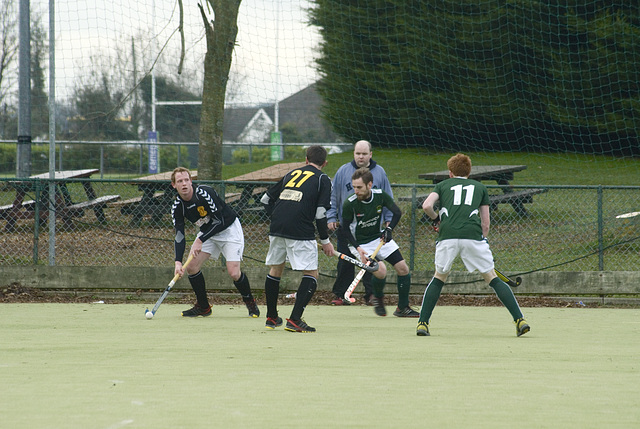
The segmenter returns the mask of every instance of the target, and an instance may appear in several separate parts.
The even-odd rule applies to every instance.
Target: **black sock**
[[[404,276],[397,275],[398,302],[398,308],[403,309],[409,306],[409,299],[411,283],[411,274],[408,274]]]
[[[244,302],[252,301],[253,299],[249,282],[248,278],[243,271],[240,277],[237,281],[233,281],[235,286],[241,295]]]
[[[198,273],[188,276],[189,281],[195,293],[197,301],[198,306],[202,308],[206,309],[210,307],[207,296],[204,276],[200,270]]]
[[[312,276],[304,275],[302,279],[296,295],[296,300],[291,314],[290,319],[295,320],[300,320],[305,309],[308,304],[313,296],[317,288],[317,280]]]
[[[277,319],[278,315],[277,306],[279,291],[280,278],[267,275],[265,282],[265,294],[267,309],[267,317]]]

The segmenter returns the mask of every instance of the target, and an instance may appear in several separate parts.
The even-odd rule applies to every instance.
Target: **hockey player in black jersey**
[[[202,264],[211,257],[217,260],[222,252],[226,260],[227,271],[241,295],[251,317],[259,317],[260,312],[252,295],[248,277],[241,271],[240,264],[243,256],[244,238],[242,227],[234,210],[224,202],[210,186],[193,184],[189,170],[179,166],[173,172],[171,177],[172,187],[176,189],[178,194],[171,211],[175,232],[175,274],[183,275],[185,270],[182,265],[182,261],[186,247],[185,238],[185,219],[193,223],[200,229],[190,249],[193,259],[186,269],[190,283],[195,293],[197,301],[193,308],[182,312],[183,317],[210,316],[212,312],[207,296],[204,277],[201,271]]]
[[[280,281],[287,258],[293,270],[303,271],[303,276],[296,295],[296,300],[290,316],[287,320],[285,330],[293,332],[315,332],[316,329],[306,324],[302,317],[303,312],[316,291],[318,271],[318,247],[315,235],[316,227],[321,243],[323,252],[328,256],[334,255],[334,249],[329,240],[326,212],[330,207],[331,189],[331,180],[321,170],[326,164],[327,151],[321,146],[315,145],[308,148],[306,154],[306,166],[289,171],[277,184],[271,186],[260,201],[267,206],[267,210],[271,215],[271,220],[269,236],[270,244],[266,262],[270,270],[265,282],[265,292],[267,303],[267,313],[266,328],[273,329],[282,325],[283,321],[278,315],[277,306]]]

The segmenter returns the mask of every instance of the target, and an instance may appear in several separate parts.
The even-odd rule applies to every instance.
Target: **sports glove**
[[[382,232],[380,236],[381,239],[386,243],[390,242],[392,239],[392,228],[388,227],[386,227]]]
[[[435,232],[438,232],[439,230],[440,219],[439,216],[434,219],[431,219],[431,223],[433,228]]]

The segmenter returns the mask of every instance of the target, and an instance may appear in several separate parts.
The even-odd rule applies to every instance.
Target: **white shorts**
[[[202,251],[210,254],[213,259],[217,260],[222,252],[227,262],[238,262],[242,260],[244,245],[244,237],[242,227],[237,217],[233,224],[219,233],[214,235],[204,242],[202,246]],[[198,237],[202,234],[199,232]]]
[[[376,260],[384,260],[390,255],[398,249],[400,248],[395,241],[391,240],[390,242],[384,244],[381,248],[376,256]],[[380,243],[380,239],[376,239],[372,241],[364,244],[359,245],[366,253],[369,257],[375,250]],[[349,245],[349,248],[352,254],[359,260],[360,256],[356,249]]]
[[[465,266],[469,272],[478,271],[485,274],[494,268],[494,263],[492,254],[488,242],[484,240],[479,241],[467,239],[449,239],[440,241],[436,244],[435,259],[435,268],[438,273],[446,274],[450,272],[454,261],[459,254]]]
[[[296,240],[269,235],[270,244],[265,264],[269,266],[279,265],[283,263],[288,259],[293,270],[299,271],[310,270],[318,270],[318,246],[316,240]]]

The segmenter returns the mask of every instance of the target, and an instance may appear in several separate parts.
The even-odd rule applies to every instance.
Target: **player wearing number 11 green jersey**
[[[432,191],[440,196],[440,224],[438,230],[438,241],[450,239],[469,239],[478,241],[483,239],[483,234],[479,208],[490,204],[487,189],[483,184],[474,180],[461,177],[454,177],[438,183]]]
[[[498,278],[494,269],[493,257],[487,239],[490,224],[489,199],[486,187],[479,182],[468,178],[471,172],[471,159],[467,156],[460,153],[448,159],[449,178],[437,184],[423,204],[424,211],[440,229],[436,243],[435,260],[435,274],[425,290],[416,333],[420,336],[429,336],[429,321],[455,259],[460,256],[465,266],[469,272],[479,271],[485,280],[512,315],[516,328],[517,337],[529,332],[530,328],[524,319],[516,299],[508,285]],[[433,209],[437,203],[440,207],[439,214]]]

